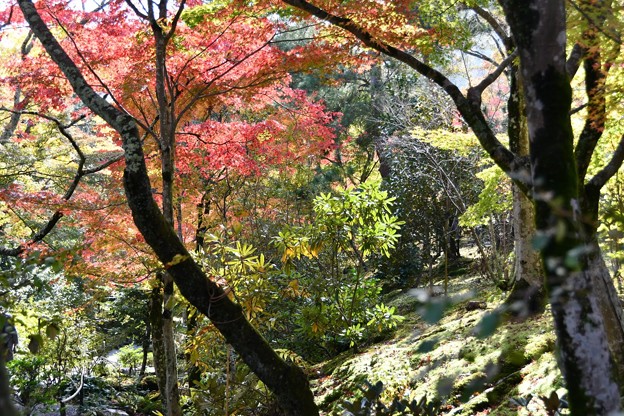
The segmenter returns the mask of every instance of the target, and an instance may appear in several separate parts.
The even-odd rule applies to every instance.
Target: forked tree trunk
[[[588,254],[588,270],[592,283],[592,287],[597,299],[601,313],[603,317],[609,346],[615,364],[621,393],[623,389],[622,382],[624,378],[624,323],[622,305],[614,285],[611,275],[602,255],[602,251],[599,246],[597,230],[600,193],[599,189],[594,188],[591,183],[581,189],[581,205],[583,212],[583,234]]]
[[[287,415],[316,416],[318,411],[305,374],[300,369],[285,362],[246,319],[241,307],[233,302],[225,291],[208,277],[193,260],[170,224],[165,219],[153,197],[137,124],[131,116],[114,107],[96,93],[44,23],[31,0],[17,0],[27,22],[50,56],[62,71],[76,94],[88,108],[101,117],[120,134],[125,155],[124,186],[128,202],[136,226],[174,280],[182,295],[202,313],[206,315],[256,375],[276,396],[279,404]]]
[[[580,206],[578,176],[573,149],[573,134],[569,115],[572,94],[565,67],[566,20],[564,0],[500,0],[519,51],[522,78],[525,92],[532,172],[536,205],[536,224],[546,272],[546,279],[559,347],[559,360],[569,393],[570,410],[576,415],[606,415],[620,410],[620,399],[613,358],[608,345],[605,321],[601,312],[597,292],[594,288],[583,233],[583,216]]]

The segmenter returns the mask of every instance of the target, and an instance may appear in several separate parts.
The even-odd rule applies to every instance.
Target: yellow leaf
[[[312,257],[317,258],[322,248],[322,242],[318,242],[310,247],[310,253]]]
[[[195,363],[197,362],[199,358],[199,354],[197,350],[198,349],[193,348],[190,353],[189,360],[191,363]]]
[[[285,262],[292,258],[292,257],[294,254],[294,250],[290,248],[286,248],[282,257],[282,262]]]

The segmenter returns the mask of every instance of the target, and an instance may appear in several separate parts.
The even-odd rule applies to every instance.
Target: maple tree
[[[187,208],[200,201],[207,183],[223,180],[230,171],[243,176],[259,175],[270,165],[283,165],[281,169],[292,170],[296,164],[333,147],[333,131],[326,126],[335,116],[288,87],[289,76],[284,67],[270,64],[277,61],[290,67],[310,65],[311,60],[301,60],[298,49],[287,51],[271,45],[277,27],[267,19],[250,14],[232,14],[229,9],[196,9],[184,15],[184,1],[179,5],[172,19],[168,20],[167,2],[162,1],[155,12],[150,1],[145,11],[129,2],[111,2],[91,13],[80,12],[60,3],[45,3],[44,10],[61,31],[64,47],[72,56],[63,56],[63,71],[81,71],[87,78],[68,77],[69,84],[45,54],[30,56],[19,64],[20,71],[11,78],[15,88],[30,97],[39,117],[51,112],[64,113],[73,105],[76,119],[88,118],[88,128],[101,137],[110,136],[110,129],[91,118],[86,108],[77,105],[79,98],[127,138],[128,131],[119,124],[119,115],[131,113],[144,133],[141,138],[149,167],[141,164],[144,157],[135,154],[137,142],[125,140],[127,190],[132,189],[135,167],[142,174],[161,172],[150,177],[155,188],[149,187],[148,213],[144,201],[132,206],[135,220],[143,235],[128,227],[127,214],[119,205],[93,213],[79,215],[85,204],[104,206],[109,196],[102,193],[100,188],[83,185],[76,206],[63,205],[65,212],[58,211],[55,222],[71,212],[72,219],[85,228],[89,246],[80,252],[84,260],[96,260],[100,270],[111,270],[117,259],[107,257],[108,265],[97,259],[108,251],[117,251],[119,258],[127,258],[128,249],[145,257],[136,274],[142,275],[155,268],[145,247],[159,239],[157,252],[174,278],[186,273],[173,271],[191,260],[181,243],[190,239],[195,230],[184,221],[183,213],[195,212]],[[196,297],[198,287],[182,289],[183,294],[193,293],[191,303],[217,321],[229,341],[243,349],[241,354],[255,371],[259,368],[258,348],[265,345],[252,328],[243,323],[239,332],[231,323],[241,319],[240,311],[217,286],[209,283],[203,301]],[[162,203],[164,220],[174,226],[174,200],[178,207],[178,236],[166,233],[180,251],[169,257],[171,246],[151,232],[163,232],[164,222],[155,228],[142,222],[155,213],[154,194]],[[110,185],[121,178],[121,166],[117,155],[100,167],[111,171],[102,177]],[[269,387],[281,384],[284,390],[300,390],[296,395],[311,396],[296,385],[285,387],[288,380],[261,375]],[[294,370],[269,351],[268,359],[274,367],[294,376]],[[233,316],[220,318],[214,304],[217,298]],[[98,27],[101,42],[91,42],[90,31]],[[200,287],[204,287],[206,280],[199,268],[194,265]],[[4,200],[11,203],[28,192],[15,192]],[[145,77],[145,68],[155,68],[155,77]],[[119,190],[112,187],[109,191],[120,200]],[[73,86],[78,97],[73,98],[68,93]],[[90,265],[85,268],[93,274],[100,273]],[[14,111],[24,117],[25,111],[19,108]],[[51,198],[40,198],[48,207]],[[72,125],[57,123],[62,128],[69,129]],[[286,400],[283,404],[286,408],[294,406]],[[176,192],[173,183],[185,191]],[[125,272],[137,269],[137,262]],[[115,109],[106,100],[113,102],[120,110]],[[141,23],[142,18],[148,24],[149,30]]]

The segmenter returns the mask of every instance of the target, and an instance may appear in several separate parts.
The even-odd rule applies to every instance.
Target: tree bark
[[[569,114],[571,103],[571,90],[565,67],[566,21],[564,2],[551,0],[500,0],[519,51],[522,78],[525,94],[530,143],[530,150],[538,237],[541,241],[543,259],[559,348],[559,361],[569,392],[570,410],[577,415],[604,415],[620,411],[620,400],[613,359],[608,346],[605,323],[592,282],[583,234],[582,217],[580,210],[578,177],[573,148],[573,135]],[[554,154],[558,160],[553,163]]]
[[[182,295],[201,312],[207,316],[264,384],[276,395],[279,404],[287,415],[318,415],[318,411],[305,374],[298,367],[285,363],[246,319],[241,307],[233,302],[225,291],[208,277],[193,260],[169,223],[165,219],[153,198],[138,128],[133,118],[128,114],[114,107],[95,92],[49,30],[30,0],[17,0],[27,22],[50,56],[63,72],[74,91],[87,107],[102,118],[121,135],[126,164],[124,172],[124,187],[135,224],[145,239],[174,280]]]
[[[9,379],[5,364],[4,352],[0,346],[0,414],[7,416],[17,416],[17,413],[13,405],[11,394],[11,390],[9,384]]]
[[[583,234],[588,254],[588,270],[592,283],[592,287],[596,295],[601,314],[603,315],[609,347],[616,367],[621,393],[624,387],[621,383],[624,376],[624,320],[622,306],[609,271],[603,257],[598,242],[597,228],[600,193],[599,188],[593,187],[591,182],[580,188],[580,204],[583,214]]]
[[[597,298],[598,306],[603,317],[609,347],[616,369],[616,379],[620,386],[620,392],[623,392],[622,379],[624,376],[624,330],[622,323],[624,322],[622,310],[622,303],[619,298],[610,273],[605,263],[596,239],[592,241],[587,241],[585,245],[589,248],[589,252],[588,272],[592,283],[592,288]]]
[[[152,333],[153,359],[160,394],[164,409],[167,409],[166,364],[166,359],[163,333],[162,329],[163,325],[162,320],[163,315],[162,310],[163,298],[161,281],[159,279],[157,284],[152,290],[149,300],[150,311],[149,316],[150,326]]]
[[[173,279],[167,272],[162,274],[164,294],[163,299],[162,329],[164,344],[165,360],[166,380],[165,384],[166,388],[167,416],[182,416],[182,411],[180,404],[180,396],[178,386],[177,357],[174,335],[174,326],[172,309],[171,305],[173,301],[174,284]]]
[[[512,315],[521,317],[542,312],[547,301],[544,286],[544,272],[539,252],[533,248],[533,239],[535,235],[535,209],[532,201],[526,193],[513,184],[513,219],[514,241],[514,279],[512,289],[506,301],[511,308]],[[523,90],[517,62],[509,66],[510,93],[508,104],[508,133],[511,151],[521,157],[529,157],[529,139]],[[516,174],[530,175],[530,171],[520,171]]]
[[[145,326],[146,324],[145,332],[143,337],[142,346],[142,361],[141,366],[139,372],[139,377],[144,377],[147,365],[149,348],[151,339],[151,325],[150,318],[151,302],[148,296],[148,308],[145,319]]]
[[[169,37],[164,33],[159,21],[167,18],[167,1],[161,1],[157,17],[152,7],[148,8],[148,15],[155,42],[155,84],[160,135],[159,139],[161,155],[162,199],[162,210],[164,218],[172,228],[174,225],[174,183],[175,161],[175,144],[174,99],[167,91],[168,85],[166,63],[166,54]],[[162,327],[158,329],[162,331],[165,363],[165,384],[166,412],[167,416],[181,416],[180,397],[178,386],[177,357],[174,335],[173,312],[172,308],[174,292],[173,279],[168,272],[160,273],[163,289]]]

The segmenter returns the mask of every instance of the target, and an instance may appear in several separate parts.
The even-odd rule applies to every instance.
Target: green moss
[[[522,376],[519,370],[506,376],[499,381],[486,395],[490,404],[497,405],[507,402],[511,395],[514,390],[515,386],[522,381]]]
[[[485,339],[474,337],[474,328],[480,321],[485,311],[466,311],[463,304],[458,304],[448,310],[445,316],[435,325],[426,325],[418,319],[414,307],[393,339],[370,347],[357,354],[345,354],[320,367],[332,376],[320,379],[317,388],[317,398],[324,414],[342,414],[342,400],[356,400],[362,395],[359,389],[364,379],[373,384],[381,380],[385,386],[380,400],[388,406],[395,397],[410,400],[441,398],[449,409],[457,409],[455,414],[474,415],[486,409],[499,415],[536,414],[540,413],[520,413],[508,403],[511,397],[526,397],[529,393],[547,395],[562,384],[553,353],[555,339],[549,314],[519,322],[503,322],[493,335]],[[394,293],[392,301],[396,305],[410,305],[413,297]],[[479,289],[480,299],[498,296],[495,289]],[[452,290],[464,290],[466,286],[460,286],[453,283]]]
[[[524,353],[527,357],[533,360],[537,359],[546,352],[550,352],[554,351],[555,347],[555,336],[553,332],[545,332],[544,332],[531,336],[527,342]]]
[[[458,354],[458,358],[463,359],[464,359],[469,362],[474,362],[478,354],[478,353],[471,348],[473,347],[469,345],[465,345],[467,346],[462,347],[459,352]]]
[[[486,396],[482,394],[476,395],[469,400],[465,404],[461,405],[461,411],[455,413],[459,416],[473,416],[477,413],[486,409],[490,407],[488,400]]]

